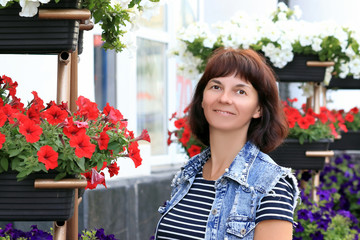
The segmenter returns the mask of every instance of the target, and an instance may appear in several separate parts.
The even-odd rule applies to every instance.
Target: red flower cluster
[[[299,138],[302,143],[305,140],[311,141],[320,139],[337,137],[339,129],[347,131],[346,127],[340,117],[333,111],[328,110],[325,106],[320,108],[320,113],[315,113],[312,108],[306,108],[306,104],[303,104],[300,110],[292,106],[292,103],[297,102],[296,98],[292,99],[288,99],[289,104],[285,101],[283,101],[283,109],[285,113],[290,130],[289,137],[292,138]]]
[[[115,160],[119,157],[130,157],[134,162],[136,168],[141,164],[141,159],[137,141],[145,140],[150,142],[150,138],[146,130],[136,139],[133,133],[127,129],[127,123],[120,111],[107,104],[103,111],[98,111],[97,104],[82,96],[77,99],[78,110],[72,114],[69,110],[66,103],[57,104],[52,101],[45,107],[42,99],[33,91],[34,99],[26,108],[16,96],[17,83],[4,75],[0,79],[0,159],[0,173],[11,169],[19,172],[18,178],[22,178],[34,172],[55,169],[59,174],[59,178],[69,175],[83,173],[89,180],[89,188],[94,188],[98,184],[105,184],[105,180],[94,173],[94,169],[102,168],[97,173],[103,170],[106,166],[111,177],[118,174],[119,168]]]
[[[173,137],[177,138],[175,142],[180,142],[181,146],[189,157],[192,157],[198,154],[203,150],[205,149],[205,146],[199,141],[194,137],[187,122],[187,118],[188,108],[186,108],[183,112],[185,115],[182,117],[177,117],[176,113],[172,114],[172,117],[168,120],[173,121],[174,121],[174,125],[176,129],[176,130],[172,131],[168,131],[168,145],[169,145],[174,142],[171,137]]]

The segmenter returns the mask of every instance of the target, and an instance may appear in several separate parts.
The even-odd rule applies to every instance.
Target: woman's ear
[[[253,118],[260,118],[262,115],[261,107],[259,105],[258,108],[257,107],[255,114],[254,112]]]

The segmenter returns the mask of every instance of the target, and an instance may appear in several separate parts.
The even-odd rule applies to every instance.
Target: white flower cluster
[[[186,76],[196,77],[198,74],[191,74],[201,62],[198,57],[194,57],[191,52],[187,51],[187,47],[193,43],[196,39],[203,39],[202,47],[212,49],[216,41],[218,45],[225,47],[238,48],[246,49],[251,48],[262,51],[275,67],[282,68],[294,59],[294,49],[305,48],[312,50],[315,53],[321,53],[323,40],[329,38],[337,40],[340,44],[341,52],[350,58],[350,61],[340,61],[340,69],[339,76],[344,79],[348,74],[352,74],[356,78],[360,78],[360,58],[349,45],[349,33],[345,28],[334,22],[308,22],[300,20],[301,10],[297,6],[291,11],[293,15],[286,14],[291,10],[283,3],[279,3],[275,22],[273,16],[266,18],[258,18],[250,16],[245,13],[237,13],[230,21],[217,23],[212,26],[211,31],[209,26],[203,23],[196,23],[181,31],[178,36],[179,42],[174,52],[179,56],[181,61],[181,72]],[[350,36],[360,43],[360,32],[353,31]],[[336,55],[330,57],[337,61]]]
[[[23,17],[31,17],[36,15],[38,11],[38,6],[39,8],[41,2],[41,4],[45,4],[49,2],[51,0],[20,0],[19,3],[22,9],[19,15]],[[13,2],[13,0],[0,0],[0,5],[4,7],[10,2]]]
[[[170,50],[169,53],[170,56],[177,56],[180,60],[178,64],[178,69],[179,74],[190,80],[197,80],[200,75],[200,73],[197,68],[201,64],[202,60],[199,58],[194,56],[191,52],[187,51],[187,45],[184,41],[191,43],[197,38],[202,38],[204,39],[203,43],[205,47],[211,48],[216,41],[216,37],[211,33],[209,28],[207,24],[201,23],[194,23],[189,25],[187,29],[182,29],[179,33],[178,39],[180,40],[175,48]]]
[[[50,0],[19,0],[19,3],[22,8],[21,12],[19,14],[20,16],[25,17],[32,17],[36,15],[38,11],[38,7],[40,6],[40,3],[43,4],[50,2]],[[138,4],[144,9],[140,12],[138,11],[137,10],[136,15],[142,15],[143,18],[149,19],[156,13],[157,13],[159,8],[159,4],[155,2],[151,2],[150,0],[140,0],[142,1]],[[129,4],[132,0],[111,0],[111,5],[119,4],[123,9],[127,9]],[[15,0],[0,0],[0,5],[4,7],[10,2],[12,2]]]

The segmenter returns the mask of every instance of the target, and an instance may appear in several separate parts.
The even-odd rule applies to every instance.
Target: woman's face
[[[233,75],[226,77],[217,77],[210,80],[205,87],[203,94],[202,107],[206,118],[210,127],[210,131],[214,129],[226,131],[241,131],[239,132],[247,131],[252,118],[258,118],[261,116],[257,92],[253,86],[248,82]]]

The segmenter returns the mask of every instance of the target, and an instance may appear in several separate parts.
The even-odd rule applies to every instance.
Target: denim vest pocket
[[[247,237],[253,236],[254,233],[255,223],[253,220],[244,215],[238,215],[236,216],[232,215],[234,216],[229,216],[229,217],[226,224],[227,239],[243,239]]]

